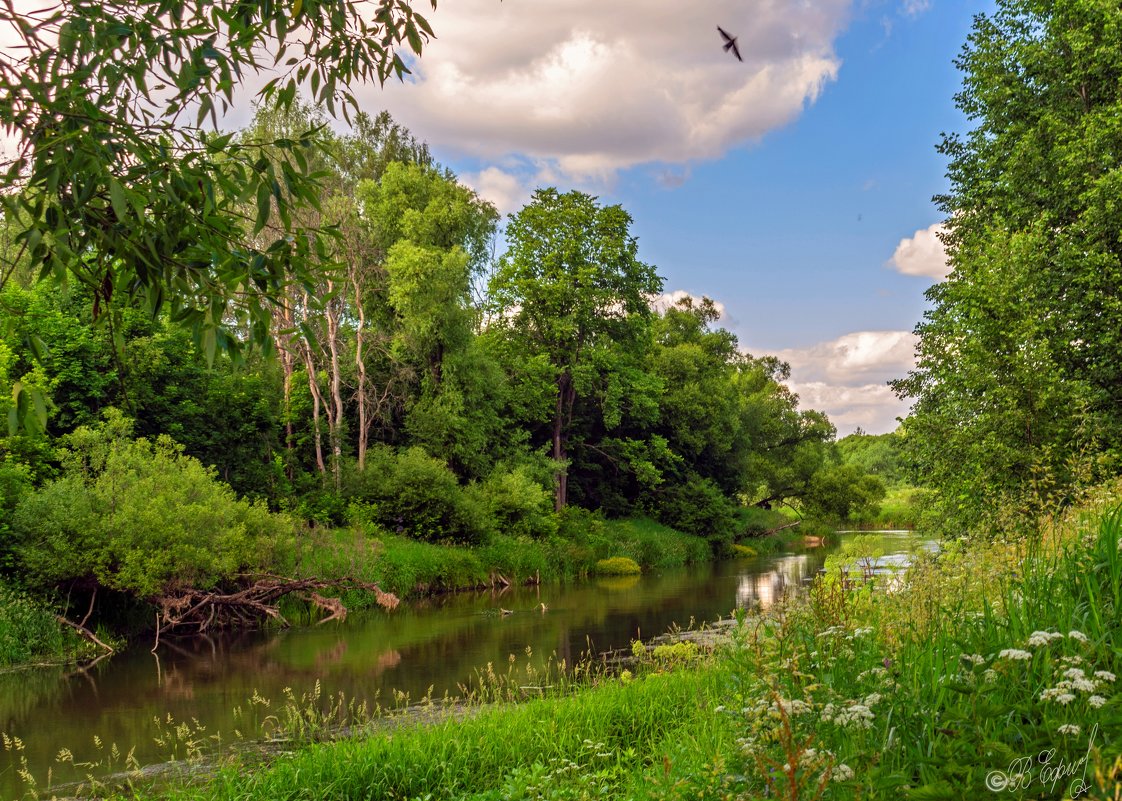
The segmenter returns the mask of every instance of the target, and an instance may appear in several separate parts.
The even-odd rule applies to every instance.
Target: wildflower
[[[1068,679],[1073,680],[1081,678],[1085,678],[1085,672],[1082,668],[1072,667],[1063,672],[1063,676]]]
[[[1048,645],[1054,639],[1063,637],[1063,635],[1057,632],[1035,631],[1030,636],[1028,642],[1029,647],[1040,647]]]
[[[853,636],[856,638],[862,637],[872,633],[873,629],[870,627],[860,627],[853,632]]]
[[[725,707],[723,705],[719,705],[714,709],[714,713],[718,713],[717,714],[721,713],[725,711]]]
[[[1072,686],[1076,691],[1091,693],[1097,688],[1098,684],[1099,683],[1085,678],[1078,678],[1072,681]]]
[[[881,694],[877,693],[870,693],[864,700],[864,706],[871,707],[878,703],[882,700]]]
[[[1057,730],[1059,734],[1075,736],[1081,732],[1081,727],[1074,724],[1063,724]]]
[[[983,677],[986,683],[996,683],[998,678],[998,674],[994,669],[988,669],[983,673]]]
[[[975,654],[961,654],[960,659],[964,662],[970,663],[976,666],[984,665],[985,659],[981,655]]]
[[[1068,633],[1068,638],[1073,639],[1081,643],[1084,643],[1088,641],[1088,637],[1081,632],[1076,630],[1073,630]]]
[[[1094,674],[1096,678],[1097,678],[1108,683],[1113,683],[1116,679],[1116,675],[1108,671],[1096,671]]]
[[[810,705],[803,701],[798,699],[791,699],[789,700],[780,698],[777,702],[769,706],[768,711],[773,714],[778,714],[780,709],[789,716],[795,716],[803,714],[810,711]]]
[[[1055,697],[1056,702],[1062,705],[1066,705],[1076,698],[1073,694],[1069,693],[1063,693]]]
[[[843,727],[851,727],[864,729],[868,729],[872,728],[872,722],[875,718],[874,714],[866,705],[860,704],[854,704],[839,711],[834,717],[834,723]]]
[[[852,780],[855,776],[854,771],[850,767],[843,763],[839,763],[831,772],[831,780],[838,782],[843,782]]]
[[[1032,653],[1028,651],[1016,649],[1004,649],[999,654],[999,659],[1006,659],[1018,661],[1024,661],[1032,659]]]
[[[1064,664],[1069,664],[1073,665],[1082,664],[1084,660],[1079,656],[1066,656],[1061,658],[1061,662]]]
[[[1088,698],[1088,704],[1093,708],[1100,708],[1106,703],[1106,699],[1102,696],[1098,695],[1093,695]]]

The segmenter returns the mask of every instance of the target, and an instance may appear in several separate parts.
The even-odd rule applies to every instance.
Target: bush
[[[508,471],[496,471],[484,481],[472,487],[470,491],[477,499],[497,533],[513,537],[547,538],[557,534],[559,525],[558,518],[554,512],[552,494],[533,478],[528,468],[521,466]]]
[[[596,574],[601,575],[612,576],[635,575],[642,573],[641,567],[633,559],[618,556],[600,560],[596,564]]]
[[[37,658],[56,658],[63,655],[68,649],[74,650],[78,645],[77,638],[59,625],[51,611],[23,594],[0,584],[0,665],[9,665],[27,662]]]
[[[292,536],[293,527],[287,518],[269,513],[263,505],[238,500],[231,489],[169,438],[162,436],[153,442],[129,439],[130,423],[114,412],[99,429],[81,427],[66,438],[65,475],[19,503],[13,518],[17,555],[33,585],[48,587],[73,579],[93,578],[103,586],[147,599],[181,587],[212,588],[242,572],[267,567],[278,543]]]
[[[715,543],[728,543],[736,532],[736,508],[712,480],[692,475],[684,484],[666,487],[661,494],[658,511],[659,520],[669,526],[683,532],[706,538]]]
[[[343,494],[350,501],[359,501],[368,505],[371,519],[389,531],[429,542],[479,543],[493,526],[477,494],[466,492],[446,464],[415,447],[397,452],[385,445],[369,450],[367,465],[363,471],[349,471]]]

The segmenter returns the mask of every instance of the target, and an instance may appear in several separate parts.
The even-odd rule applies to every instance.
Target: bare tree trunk
[[[293,462],[292,453],[294,449],[294,430],[291,405],[295,362],[291,331],[294,325],[294,314],[291,299],[286,292],[284,296],[282,311],[280,318],[286,331],[276,330],[274,334],[283,372],[283,401],[285,425],[285,447],[288,454],[286,461],[286,473],[289,479],[293,479]]]
[[[325,319],[327,326],[327,341],[330,357],[330,386],[333,405],[328,414],[329,430],[333,459],[332,469],[337,489],[341,484],[342,426],[344,415],[344,407],[342,397],[342,385],[339,354],[339,317],[336,301],[333,297],[325,305]],[[333,293],[335,288],[333,282],[328,281],[328,294]]]
[[[321,474],[326,474],[326,465],[324,460],[322,442],[322,434],[320,420],[322,401],[322,394],[317,379],[317,374],[314,356],[311,349],[311,345],[306,338],[302,338],[304,360],[313,402],[313,428],[317,468]],[[304,294],[304,305],[307,309],[308,301],[307,294]]]
[[[358,419],[357,444],[357,467],[359,471],[364,470],[369,431],[369,424],[367,418],[369,400],[367,390],[368,381],[364,357],[365,314],[362,295],[362,284],[358,274],[358,267],[352,264],[350,273],[354,294],[354,299],[358,322],[355,334],[355,362],[357,374],[356,396]]]

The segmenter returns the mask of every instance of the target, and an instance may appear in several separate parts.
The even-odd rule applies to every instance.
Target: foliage
[[[486,534],[486,511],[475,494],[466,492],[444,462],[429,456],[419,448],[411,448],[398,452],[386,447],[372,449],[366,470],[351,473],[344,489],[344,497],[366,505],[368,518],[390,532],[405,533],[414,538],[431,542],[446,541],[465,543],[479,543]]]
[[[745,626],[743,647],[735,653],[737,680],[727,713],[742,727],[740,754],[729,767],[746,780],[745,792],[786,796],[897,798],[908,789],[914,797],[976,797],[1003,787],[1033,798],[1060,792],[1083,775],[1081,762],[1092,740],[1097,759],[1108,765],[1122,749],[1117,733],[1122,709],[1117,680],[1122,663],[1114,646],[1120,626],[1115,612],[1122,603],[1122,512],[1115,509],[1062,522],[1047,540],[953,544],[941,554],[920,559],[903,578],[890,576],[868,581],[868,570],[837,572],[817,580],[807,599],[796,603],[780,618]],[[1049,783],[1061,762],[1081,768],[1060,787]],[[865,547],[842,561],[859,565],[874,553]],[[1037,754],[1047,754],[1047,764],[1032,764]],[[892,593],[876,582],[890,582]]]
[[[94,318],[141,300],[153,314],[167,305],[175,318],[192,324],[210,360],[218,347],[233,350],[239,344],[227,314],[249,325],[253,341],[267,346],[271,306],[291,272],[307,278],[324,250],[315,235],[292,226],[293,207],[317,204],[317,175],[308,169],[317,131],[271,142],[235,142],[233,134],[210,133],[202,125],[228,109],[242,80],[272,64],[279,70],[257,93],[263,101],[292,106],[299,85],[334,113],[337,104],[358,110],[348,83],[403,75],[408,69],[397,49],[406,46],[416,54],[432,33],[426,20],[402,0],[381,0],[336,6],[311,3],[254,5],[229,1],[215,3],[145,0],[132,3],[73,3],[26,13],[8,5],[0,14],[0,26],[15,35],[17,45],[0,60],[0,89],[8,100],[0,113],[0,125],[19,142],[19,152],[5,167],[5,185],[20,190],[3,194],[3,215],[18,227],[16,239],[30,271],[52,277],[57,285],[80,284],[94,293]],[[275,209],[286,230],[266,244],[251,243]],[[279,165],[264,156],[266,146],[285,154]],[[256,210],[247,216],[242,204],[253,203]],[[18,266],[8,264],[3,280]]]
[[[919,475],[936,490],[941,514],[959,531],[980,520],[992,531],[1011,515],[1032,523],[1038,512],[1070,503],[1079,488],[1118,471],[1117,450],[1122,427],[1115,396],[1119,380],[1118,344],[1122,242],[1119,236],[1119,149],[1120,143],[1122,11],[1094,2],[1043,4],[1026,0],[1000,0],[992,13],[978,16],[958,62],[964,82],[955,102],[975,126],[964,135],[945,135],[939,149],[949,160],[950,191],[938,199],[947,216],[945,242],[952,274],[927,292],[931,307],[920,324],[916,369],[894,386],[900,396],[915,402],[903,439]]]
[[[29,582],[42,588],[83,580],[142,598],[153,598],[177,587],[212,588],[244,571],[267,568],[272,548],[292,531],[286,519],[270,514],[263,506],[236,499],[232,491],[166,435],[153,442],[130,438],[130,423],[118,413],[109,412],[104,425],[97,429],[81,427],[65,438],[64,475],[19,503],[13,518],[17,554]]]
[[[36,660],[55,660],[84,651],[81,642],[73,632],[60,626],[50,609],[26,595],[0,583],[0,666],[26,663]]]
[[[642,572],[640,565],[630,558],[617,556],[599,560],[596,564],[596,573],[599,575],[616,576],[627,575],[636,575]]]

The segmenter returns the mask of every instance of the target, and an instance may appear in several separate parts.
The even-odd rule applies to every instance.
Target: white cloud
[[[944,246],[938,235],[944,231],[943,223],[936,223],[925,229],[919,229],[912,237],[902,238],[887,264],[903,274],[928,277],[943,281],[950,271]]]
[[[490,166],[477,173],[467,173],[459,176],[460,181],[470,187],[482,198],[494,204],[500,213],[505,215],[517,210],[528,202],[533,192],[525,180],[515,173],[506,171],[498,167]]]
[[[903,0],[901,7],[902,13],[907,16],[916,17],[930,9],[931,4],[930,0]]]
[[[438,37],[428,45],[409,82],[360,90],[372,107],[387,107],[394,116],[436,147],[492,161],[516,154],[532,163],[543,162],[564,180],[608,182],[618,170],[638,164],[681,164],[720,156],[794,120],[836,74],[840,64],[833,45],[848,19],[849,0],[754,0],[712,0],[701,13],[674,0],[605,3],[601,0],[539,0],[498,4],[491,0],[461,0],[443,5],[430,18]],[[737,37],[744,64],[722,51],[717,23]]]
[[[842,437],[859,427],[870,433],[882,433],[896,429],[896,418],[907,414],[908,406],[897,398],[887,384],[888,380],[904,377],[914,365],[915,334],[904,331],[866,331],[852,333],[804,348],[783,349],[772,354],[791,364],[790,388],[800,396],[801,406],[826,412]]]
[[[651,301],[651,308],[657,312],[663,312],[674,306],[682,299],[689,297],[696,303],[700,303],[704,297],[684,290],[675,290],[655,296]],[[714,306],[719,315],[719,321],[729,322],[726,308],[724,304],[711,298]]]

